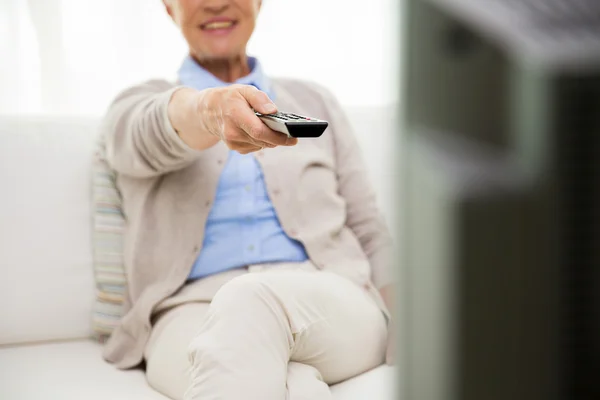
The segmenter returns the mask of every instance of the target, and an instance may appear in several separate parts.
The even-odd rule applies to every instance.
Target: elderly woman
[[[190,50],[179,71],[178,82],[152,81],[124,90],[110,106],[102,127],[108,165],[116,172],[126,218],[125,255],[129,284],[128,311],[104,348],[104,358],[122,368],[134,367],[145,361],[148,381],[155,389],[174,399],[225,400],[330,400],[329,386],[378,366],[390,358],[390,308],[392,296],[390,267],[391,239],[381,217],[355,139],[337,101],[320,86],[294,80],[271,80],[265,75],[258,60],[247,56],[245,51],[261,6],[261,0],[164,0],[166,9],[187,41]],[[287,111],[327,120],[331,125],[319,139],[294,139],[268,128],[253,111],[265,114]]]

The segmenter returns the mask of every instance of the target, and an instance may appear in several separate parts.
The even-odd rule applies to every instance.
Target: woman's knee
[[[324,381],[319,371],[314,367],[305,364],[294,362],[289,362],[287,370],[287,387],[289,400],[328,400],[332,399],[329,387]]]

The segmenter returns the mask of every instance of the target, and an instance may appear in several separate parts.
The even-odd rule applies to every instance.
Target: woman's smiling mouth
[[[213,33],[220,33],[218,32],[224,33],[229,31],[233,29],[237,23],[237,21],[231,19],[225,18],[214,18],[200,25],[201,30]]]

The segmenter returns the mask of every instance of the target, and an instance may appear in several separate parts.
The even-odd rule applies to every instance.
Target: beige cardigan
[[[128,278],[127,313],[104,347],[104,358],[122,368],[134,367],[141,362],[151,327],[151,315],[161,301],[177,294],[185,283],[203,242],[204,226],[215,195],[219,177],[228,155],[228,150],[222,142],[204,151],[192,150],[181,140],[170,124],[167,113],[169,99],[176,88],[175,84],[165,81],[151,81],[126,90],[110,106],[101,128],[106,148],[106,161],[117,173],[117,186],[123,199],[123,210],[126,220],[124,259]],[[304,244],[310,259],[320,268],[339,273],[369,290],[380,305],[384,308],[376,289],[391,283],[391,238],[377,206],[375,196],[349,123],[337,101],[324,89],[311,84],[290,80],[275,80],[273,84],[279,109],[328,120],[331,124],[320,139],[300,139],[298,146],[266,149],[255,154],[263,170],[267,189],[284,231]]]

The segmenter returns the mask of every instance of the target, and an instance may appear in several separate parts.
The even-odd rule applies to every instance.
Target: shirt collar
[[[179,82],[183,85],[188,86],[197,90],[203,90],[209,88],[226,86],[230,84],[222,81],[200,66],[191,56],[187,56],[184,60],[178,72],[178,76]],[[268,95],[273,100],[276,98],[270,80],[265,74],[259,61],[253,57],[248,57],[249,66],[251,70],[250,74],[235,81],[236,84],[253,85]]]

